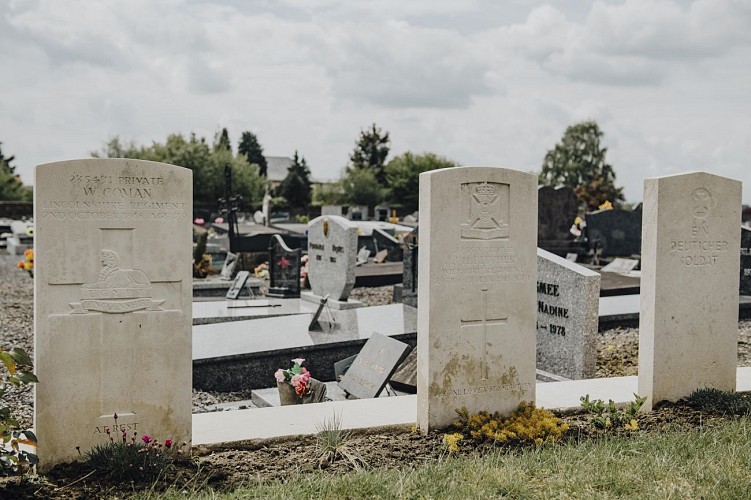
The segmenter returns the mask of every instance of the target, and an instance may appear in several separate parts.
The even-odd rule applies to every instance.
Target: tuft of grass
[[[319,466],[324,467],[328,464],[332,463],[339,457],[344,458],[353,468],[357,469],[361,468],[364,464],[363,460],[353,451],[349,445],[352,435],[351,431],[342,429],[341,415],[334,413],[331,419],[324,419],[323,423],[316,425],[317,432],[316,439],[316,445],[319,455]]]
[[[109,478],[115,481],[151,482],[155,481],[167,471],[172,466],[174,459],[172,455],[160,446],[150,446],[140,443],[131,443],[112,442],[105,444],[97,445],[85,454],[85,462],[88,468],[98,474]]]
[[[354,470],[342,475],[314,474],[292,475],[284,481],[265,481],[256,477],[241,488],[228,492],[204,490],[190,496],[199,499],[234,498],[476,498],[499,497],[526,498],[748,498],[751,484],[751,418],[746,417],[711,428],[661,433],[646,433],[628,437],[608,435],[578,444],[523,448],[507,454],[497,447],[486,453],[466,457],[449,455],[416,468]],[[182,498],[180,491],[172,490],[160,498]]]
[[[747,396],[734,392],[724,391],[712,388],[705,388],[694,391],[687,398],[687,403],[691,406],[702,411],[724,415],[751,415],[751,399]]]

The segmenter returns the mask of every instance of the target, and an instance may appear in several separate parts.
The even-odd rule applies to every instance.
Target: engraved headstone
[[[58,463],[78,458],[77,446],[84,452],[109,440],[104,428],[190,442],[192,421],[191,386],[191,262],[192,172],[188,169],[147,161],[116,159],[88,159],[37,165],[35,175],[36,252],[35,307],[35,367],[40,383],[35,387],[34,424],[38,439],[38,453],[43,471]]]
[[[451,424],[456,418],[455,409],[467,407],[470,412],[485,411],[511,412],[522,400],[535,401],[536,242],[537,236],[537,177],[532,174],[502,168],[482,167],[463,167],[438,170],[420,174],[420,207],[421,221],[419,254],[418,341],[418,425],[423,432]]]
[[[387,336],[374,332],[367,341],[339,383],[340,388],[359,399],[375,398],[379,395],[398,366],[406,356],[410,349],[409,345]]]
[[[644,219],[642,256],[638,383],[639,395],[647,397],[646,409],[663,400],[674,401],[689,395],[694,390],[707,387],[730,391],[735,391],[737,351],[739,294],[738,290],[740,235],[741,182],[711,174],[699,172],[648,179],[644,180]]]
[[[600,291],[600,277],[598,273],[539,248],[537,252],[537,368],[571,379],[581,379],[594,378],[596,372],[599,297]]]
[[[355,270],[357,247],[357,237],[356,226],[346,219],[338,216],[322,216],[310,221],[308,228],[308,276],[313,294],[319,297],[329,295],[331,301],[347,301],[355,281]]]
[[[290,249],[279,235],[274,235],[271,240],[271,244],[269,248],[269,267],[270,285],[266,295],[271,297],[292,298],[296,298],[300,296],[300,272],[302,249]]]
[[[587,214],[585,232],[588,245],[590,249],[600,248],[602,257],[629,256],[641,253],[642,221],[642,209],[640,204],[635,210],[631,211],[618,209],[606,210],[601,210]]]
[[[751,229],[742,226],[741,231],[741,247],[740,251],[741,255],[740,266],[740,295],[751,295]]]

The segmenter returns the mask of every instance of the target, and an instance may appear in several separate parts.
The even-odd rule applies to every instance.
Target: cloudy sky
[[[257,134],[267,155],[291,156],[296,149],[306,157],[315,178],[338,178],[360,130],[373,122],[391,134],[393,155],[406,151],[439,153],[466,165],[493,165],[538,172],[546,151],[559,140],[568,124],[594,118],[604,132],[608,155],[629,202],[642,200],[642,178],[702,169],[744,181],[744,202],[751,203],[751,0],[632,0],[587,2],[520,0],[389,0],[364,2],[351,0],[138,0],[118,1],[0,0],[0,139],[5,156],[13,154],[23,181],[31,184],[34,164],[87,156],[113,135],[142,144],[164,140],[170,132],[195,133],[211,139],[220,127],[227,127],[234,144],[245,129]]]

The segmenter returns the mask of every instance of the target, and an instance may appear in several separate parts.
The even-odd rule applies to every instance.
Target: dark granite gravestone
[[[562,187],[554,188],[550,186],[539,186],[538,191],[538,247],[545,249],[560,256],[564,256],[568,253],[575,252],[578,245],[575,242],[575,237],[570,231],[578,212],[578,203],[576,195],[571,187]]]
[[[290,298],[296,298],[300,297],[300,262],[302,253],[302,249],[290,249],[279,235],[274,235],[271,239],[271,244],[269,248],[269,269],[270,285],[266,295],[271,297]]]
[[[394,237],[380,229],[376,228],[372,231],[373,246],[376,254],[385,250],[387,251],[387,260],[391,262],[397,262],[402,260],[402,251],[401,246],[398,241]]]
[[[417,307],[418,265],[418,240],[419,242],[418,226],[413,231],[404,238],[403,278],[403,285],[401,297],[401,302],[412,307]]]
[[[379,395],[400,363],[405,357],[410,349],[409,345],[381,334],[374,332],[365,344],[353,363],[347,371],[339,385],[346,392],[359,399],[375,398]]]
[[[743,227],[741,228],[740,271],[740,295],[751,295],[751,229]]]
[[[586,215],[586,225],[585,229],[588,247],[593,250],[598,244],[602,251],[602,257],[629,256],[641,253],[642,211],[640,205],[635,211],[629,211],[617,209],[609,210],[600,210]]]

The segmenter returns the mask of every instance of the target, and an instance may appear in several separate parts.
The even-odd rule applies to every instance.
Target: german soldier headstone
[[[192,173],[188,169],[153,162],[119,159],[89,159],[39,165],[35,170],[36,258],[35,301],[35,369],[40,381],[35,390],[35,429],[39,439],[38,453],[43,469],[78,457],[77,446],[83,451],[108,442],[107,431],[148,434],[190,443],[192,422],[191,385],[191,259]]]
[[[662,400],[674,401],[687,396],[694,390],[707,387],[730,391],[735,391],[737,353],[739,288],[738,283],[740,255],[741,182],[711,174],[701,172],[648,179],[644,180],[644,216],[641,283],[641,302],[639,348],[639,394],[648,398],[645,409]]]
[[[456,408],[467,407],[470,412],[485,411],[511,412],[522,400],[535,401],[536,244],[537,236],[537,177],[532,174],[502,168],[480,167],[461,167],[425,172],[420,175],[420,209],[421,219],[419,256],[418,339],[418,426],[424,433],[433,428],[449,425],[456,417]]]

